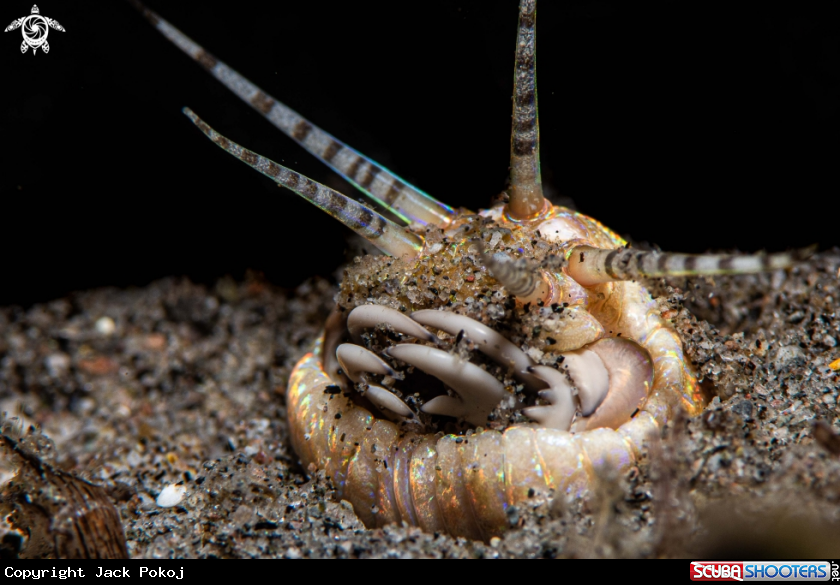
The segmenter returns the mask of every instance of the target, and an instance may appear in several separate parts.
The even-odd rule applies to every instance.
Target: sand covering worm
[[[754,272],[788,267],[801,258],[798,253],[748,256],[676,254],[638,251],[596,220],[550,202],[544,197],[540,173],[535,66],[536,0],[521,0],[516,50],[509,184],[498,204],[477,213],[454,209],[410,185],[263,92],[153,12],[138,4],[149,21],[165,36],[271,122],[379,204],[395,220],[227,139],[186,108],[184,113],[216,144],[268,177],[320,207],[378,248],[384,255],[360,257],[347,270],[323,336],[294,369],[286,391],[292,442],[305,467],[322,469],[368,527],[400,522],[471,538],[489,539],[508,528],[508,508],[539,492],[551,497],[584,497],[596,476],[629,470],[677,409],[697,415],[704,402],[677,334],[661,316],[648,291],[638,281],[646,277]]]

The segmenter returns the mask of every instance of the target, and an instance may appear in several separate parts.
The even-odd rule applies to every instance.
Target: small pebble
[[[67,354],[58,352],[48,355],[45,359],[45,364],[50,375],[54,377],[59,377],[66,374],[71,364],[71,359]]]
[[[111,318],[107,316],[103,316],[97,320],[95,324],[95,328],[97,332],[103,335],[108,336],[112,335],[115,331],[116,327],[115,322]]]
[[[184,486],[174,484],[170,484],[161,491],[156,500],[156,505],[160,507],[172,507],[178,505],[182,500],[186,492],[186,487]]]
[[[286,550],[284,557],[287,559],[293,560],[302,558],[302,554],[300,550],[296,547],[291,547]]]
[[[344,541],[339,544],[338,547],[344,554],[348,555],[352,554],[353,550],[353,543],[348,541]]]

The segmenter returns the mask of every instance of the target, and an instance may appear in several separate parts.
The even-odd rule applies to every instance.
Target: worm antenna
[[[509,200],[506,206],[506,210],[509,216],[515,219],[529,219],[541,214],[546,204],[542,189],[539,156],[539,136],[536,79],[536,45],[535,34],[536,12],[536,0],[521,0],[515,60],[510,172]]]
[[[550,303],[553,295],[553,288],[546,274],[541,270],[532,269],[517,261],[507,254],[502,252],[498,252],[491,255],[487,254],[479,242],[480,255],[482,262],[492,274],[494,278],[502,284],[508,292],[514,295],[522,303],[536,302],[541,300],[545,303]]]
[[[423,242],[421,238],[363,205],[329,188],[247,149],[223,136],[214,130],[187,107],[182,110],[204,134],[224,150],[284,187],[288,188],[320,208],[367,240],[385,253],[397,257],[416,257],[423,248]]]
[[[816,246],[784,253],[743,255],[711,254],[694,255],[638,251],[630,249],[619,249],[615,250],[595,248],[587,246],[578,246],[573,249],[569,257],[568,272],[579,283],[586,286],[602,283],[651,277],[735,274],[753,273],[788,268],[810,257],[816,250]]]
[[[226,87],[258,112],[276,127],[384,208],[408,223],[433,224],[443,227],[453,219],[454,210],[417,188],[407,183],[385,168],[332,136],[268,94],[211,54],[168,22],[136,0],[128,0],[160,33],[205,69]]]

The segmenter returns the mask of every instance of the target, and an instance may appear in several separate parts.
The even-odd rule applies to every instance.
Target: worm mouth
[[[615,429],[631,419],[645,402],[653,383],[653,366],[649,353],[633,341],[606,337],[578,350],[547,356],[552,365],[538,365],[528,354],[495,331],[469,317],[445,311],[421,310],[409,316],[381,305],[362,305],[349,312],[346,320],[332,319],[332,327],[344,325],[344,332],[326,331],[325,368],[342,392],[355,403],[400,425],[404,430],[423,433],[461,434],[476,427],[503,430],[515,424],[534,422],[546,428],[576,432],[606,427]],[[439,330],[436,335],[419,324]],[[351,343],[337,343],[349,335]]]
[[[417,260],[407,261],[381,256],[359,257],[345,272],[335,312],[327,324],[323,368],[344,395],[369,411],[413,432],[459,434],[475,428],[502,430],[517,424],[536,423],[545,427],[575,431],[604,426],[615,428],[628,420],[643,403],[652,385],[653,370],[648,352],[630,340],[609,340],[615,335],[593,315],[612,293],[613,283],[585,289],[564,273],[563,260],[570,241],[554,243],[514,224],[496,218],[492,212],[481,215],[464,215],[447,229],[425,228],[425,253]],[[549,275],[559,302],[521,302],[500,284],[482,262],[492,254],[503,255],[520,265],[534,267]],[[569,212],[564,221],[575,217]]]

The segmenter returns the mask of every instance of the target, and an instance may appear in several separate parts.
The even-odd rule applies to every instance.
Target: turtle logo
[[[30,15],[17,19],[10,24],[3,32],[7,32],[18,28],[22,28],[23,42],[20,47],[22,53],[25,53],[30,46],[33,50],[33,56],[39,47],[44,53],[48,53],[50,48],[47,42],[48,30],[52,28],[65,33],[65,29],[55,20],[40,15],[40,11],[37,5],[33,5]]]

